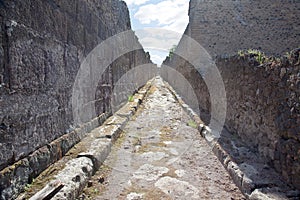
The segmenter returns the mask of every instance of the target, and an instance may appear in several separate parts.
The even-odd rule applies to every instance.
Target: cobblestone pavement
[[[163,83],[162,79],[156,78],[154,83],[146,99],[135,116],[125,127],[122,136],[114,147],[111,153],[100,170],[96,173],[91,182],[80,197],[82,199],[126,199],[130,200],[141,199],[246,199],[234,184],[227,172],[212,152],[210,148],[194,127],[194,123],[184,111]]]

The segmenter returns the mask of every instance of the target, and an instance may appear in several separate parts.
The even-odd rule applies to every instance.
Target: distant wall
[[[88,53],[100,42],[113,35],[131,29],[129,15],[126,4],[122,1],[115,0],[103,1],[66,0],[60,1],[56,0],[34,1],[29,0],[15,1],[0,1],[0,21],[1,25],[0,44],[0,164],[0,170],[22,158],[26,157],[29,153],[61,136],[74,130],[73,123],[71,95],[74,81],[81,62]],[[110,104],[114,85],[123,74],[138,65],[150,62],[149,56],[141,49],[121,56],[111,64],[99,80],[95,106],[98,114],[111,112]]]

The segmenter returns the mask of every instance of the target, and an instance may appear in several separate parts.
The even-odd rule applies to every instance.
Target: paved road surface
[[[105,163],[93,178],[94,181],[85,190],[85,194],[81,195],[81,199],[89,199],[88,196],[92,199],[126,199],[130,200],[143,199],[211,199],[245,199],[239,190],[234,184],[227,172],[211,151],[211,149],[193,126],[192,121],[175,100],[173,96],[164,85],[161,79],[155,79],[154,83],[147,98],[144,102],[134,118],[130,121],[124,129],[124,133],[119,142],[114,146],[112,151]]]

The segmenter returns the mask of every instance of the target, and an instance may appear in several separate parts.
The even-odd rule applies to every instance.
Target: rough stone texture
[[[0,146],[0,191],[11,186],[17,188],[15,192],[19,191],[45,168],[62,156],[88,132],[103,122],[102,117],[97,117],[77,128],[73,123],[71,95],[75,78],[81,63],[87,54],[98,44],[109,37],[123,31],[130,30],[130,21],[127,6],[123,1],[114,0],[104,1],[70,1],[66,0],[60,1],[55,0],[35,1],[27,0],[23,1],[0,1]],[[99,116],[104,112],[106,117],[112,113],[111,103],[115,84],[127,71],[141,64],[150,63],[149,56],[141,49],[127,53],[120,57],[111,64],[100,78],[95,96],[91,101],[95,102],[95,110]],[[21,181],[16,177],[14,164],[18,161],[29,163],[27,175],[22,177]],[[127,101],[128,91],[124,90],[120,101]]]
[[[213,149],[212,149],[214,153],[233,178],[234,182],[240,189],[246,197],[258,200],[259,199],[263,200],[267,198],[284,199],[299,199],[300,195],[300,190],[295,190],[287,184],[283,179],[275,170],[265,163],[264,159],[261,157],[244,143],[240,138],[224,129],[222,132],[221,137],[217,140],[211,140],[211,131],[209,127],[205,126],[199,117],[195,112],[189,112],[190,108],[181,98],[175,90],[166,83],[166,85],[178,101],[182,107],[194,121],[202,137],[204,137]]]
[[[58,199],[73,199],[80,194],[83,186],[87,184],[91,173],[95,173],[104,161],[110,152],[113,144],[115,143],[125,125],[131,118],[135,112],[135,108],[133,108],[131,102],[127,102],[121,109],[103,123],[103,125],[92,130],[88,133],[84,135],[83,139],[71,148],[63,158],[53,164],[40,174],[31,185],[30,190],[27,191],[19,195],[17,199],[21,200],[31,197],[38,198],[40,193],[51,186],[54,183],[59,182],[67,186],[66,188],[61,191],[54,197]],[[21,186],[21,184],[6,184],[10,187],[5,188],[2,193],[4,199],[9,199],[10,197],[15,198],[18,190],[13,193],[10,191],[17,186]],[[149,80],[141,89],[136,93],[140,95],[134,95],[134,100],[144,99],[149,89],[152,80]],[[41,170],[41,168],[33,168],[23,164],[22,166],[26,166],[21,169],[22,176],[30,177],[34,177],[33,172],[28,170],[34,169]],[[9,180],[9,176],[16,178],[21,178],[11,175],[15,172],[12,169],[5,177],[8,182]],[[124,115],[120,118],[119,114],[131,110],[132,112],[131,116]],[[92,162],[92,169],[80,171],[80,169],[90,167],[90,162]],[[74,183],[73,178],[76,177],[80,177],[80,180]],[[30,155],[30,157],[36,158],[35,155]],[[86,158],[82,161],[77,158]],[[48,163],[46,159],[42,159],[46,163]],[[40,164],[38,159],[36,165]],[[47,149],[46,150],[46,156],[48,156]],[[25,184],[27,179],[25,181],[21,179]],[[61,154],[61,152],[57,152],[57,154]],[[50,153],[50,158],[52,155],[50,151]]]
[[[170,177],[164,177],[160,179],[155,183],[155,186],[162,190],[164,193],[169,194],[167,193],[177,194],[179,198],[181,196],[187,197],[191,199],[199,199],[199,190],[195,187],[187,182],[178,180],[178,179]],[[174,185],[178,186],[174,188]]]
[[[85,186],[87,182],[87,181],[92,174],[93,172],[93,164],[92,160],[86,157],[82,157],[71,160],[67,163],[65,169],[64,169],[56,176],[57,180],[59,180],[63,183],[65,183],[64,187],[51,199],[61,200],[64,199],[74,199],[79,195],[78,192],[82,190]]]
[[[127,8],[124,2],[114,0],[102,2],[96,1],[57,1],[53,0],[45,1],[28,1],[2,1],[0,6],[1,12],[1,46],[0,51],[1,71],[1,95],[0,128],[1,133],[0,158],[0,169],[18,160],[38,148],[52,141],[65,133],[72,131],[73,127],[72,111],[70,98],[75,77],[81,61],[98,43],[115,34],[130,29],[130,22]],[[105,73],[99,83],[96,104],[96,109],[99,114],[110,111],[110,101],[113,84],[127,71],[137,65],[150,62],[144,51],[138,50],[127,54],[115,61]]]
[[[90,145],[90,146],[86,152],[83,152],[79,154],[79,157],[85,157],[90,158],[93,162],[94,171],[96,171],[104,161],[108,155],[110,153],[112,144],[111,140],[102,138],[100,139],[95,139]]]
[[[290,63],[274,67],[271,64],[258,67],[253,65],[252,59],[235,56],[228,59],[218,59],[216,63],[221,73],[225,85],[227,100],[227,113],[225,125],[226,129],[233,133],[237,133],[250,147],[251,151],[256,151],[266,160],[264,161],[272,166],[290,183],[299,188],[300,160],[299,161],[300,143],[300,138],[299,134],[300,130],[300,105],[299,101],[300,93],[299,87],[300,79],[300,71],[299,64],[295,65]],[[194,73],[189,73],[190,66],[187,62],[186,65],[177,66],[177,70],[183,73],[193,86],[198,98],[200,109],[199,107],[201,117],[207,125],[210,120],[210,96],[206,87],[205,82]],[[283,77],[279,77],[283,68],[286,72]]]
[[[0,199],[9,199],[12,197],[14,198],[23,188],[26,184],[31,183],[36,176],[37,176],[54,162],[62,158],[71,147],[82,139],[86,134],[90,130],[96,127],[99,123],[101,124],[108,117],[104,114],[88,123],[84,124],[81,128],[76,129],[70,133],[66,134],[61,137],[42,147],[35,151],[26,158],[24,158],[10,166],[5,168],[1,171],[0,176],[1,194]],[[23,174],[20,176],[17,174]]]
[[[267,197],[277,197],[283,199],[299,199],[300,195],[300,190],[294,190],[284,182],[281,176],[276,172],[274,168],[269,167],[261,157],[244,143],[240,138],[225,130],[222,131],[221,137],[217,140],[210,140],[212,139],[209,127],[205,126],[199,117],[195,112],[187,112],[192,109],[186,104],[184,102],[177,92],[175,91],[166,82],[166,85],[178,101],[182,107],[196,123],[201,136],[205,138],[212,148],[213,151],[220,161],[230,174],[234,181],[234,182],[240,189],[246,197],[256,199],[264,199]]]
[[[300,106],[299,102],[300,92],[300,65],[277,66],[273,68],[270,66],[265,66],[258,68],[250,65],[242,59],[232,58],[233,60],[217,62],[224,80],[227,93],[228,106],[226,126],[230,131],[238,133],[242,139],[252,146],[257,148],[258,152],[282,174],[286,180],[300,188],[300,162],[299,158],[300,146]],[[288,72],[284,76],[280,77],[280,73],[283,68]],[[242,75],[237,78],[236,74]],[[230,63],[230,68],[227,64]]]
[[[239,199],[245,199],[221,164],[211,151],[211,149],[200,135],[197,129],[186,125],[191,119],[183,109],[161,79],[157,77],[154,81],[149,93],[134,116],[124,128],[124,133],[114,146],[112,147],[112,151],[101,167],[91,179],[91,186],[85,188],[83,193],[78,199],[126,199],[135,199],[134,197],[142,196],[141,199]],[[99,176],[105,181],[99,183]],[[99,192],[94,192],[96,188]]]
[[[264,189],[255,189],[249,198],[251,200],[255,200],[259,199],[266,200],[282,200],[289,199],[287,198],[283,195],[281,194],[283,193],[278,193],[277,191]]]
[[[236,54],[239,49],[260,48],[268,54],[281,54],[286,51],[297,47],[300,43],[299,24],[296,19],[299,14],[300,5],[298,1],[233,1],[202,1],[192,0],[190,6],[190,23],[185,33],[197,41],[216,59],[216,63],[224,82],[227,99],[227,113],[225,126],[230,132],[235,133],[249,146],[250,150],[256,152],[263,157],[264,161],[272,166],[283,176],[285,180],[300,189],[300,162],[299,158],[300,150],[300,99],[300,85],[299,48],[291,54],[291,60],[283,59],[280,64],[270,63],[261,65],[250,55],[244,57],[236,56],[223,56],[225,55]],[[210,120],[211,102],[207,87],[202,77],[190,63],[177,55],[175,50],[175,56],[167,59],[164,64],[170,66],[183,76],[191,86],[185,90],[181,89],[178,81],[172,79],[172,73],[166,71],[163,66],[161,70],[162,77],[167,80],[191,107],[199,105],[200,115],[205,124],[209,124]],[[198,102],[193,102],[190,97],[191,89],[195,92]]]
[[[260,49],[269,54],[281,54],[293,49],[299,47],[300,28],[300,24],[298,19],[300,15],[300,2],[296,0],[268,0],[262,1],[242,0],[221,0],[217,1],[211,0],[191,0],[189,14],[190,19],[186,34],[192,37],[198,42],[209,52],[211,56],[222,55],[226,54],[229,55],[235,54],[238,50],[251,48]]]

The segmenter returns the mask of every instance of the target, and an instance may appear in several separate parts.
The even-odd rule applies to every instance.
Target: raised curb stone
[[[79,143],[75,147],[84,149],[82,152],[78,153],[78,157],[71,160],[67,163],[65,168],[56,176],[55,180],[52,180],[48,185],[58,180],[62,182],[65,186],[55,195],[53,199],[70,199],[68,200],[74,199],[78,196],[83,189],[89,179],[92,175],[100,166],[106,158],[110,152],[113,144],[117,139],[122,131],[122,127],[124,127],[128,121],[128,117],[132,116],[138,107],[141,103],[147,93],[143,93],[142,95],[134,95],[134,102],[129,102],[120,109],[121,111],[126,113],[127,110],[132,110],[132,115],[131,114],[127,117],[123,117],[119,116],[117,111],[116,115],[112,116],[100,127],[93,130]],[[141,89],[144,90],[149,91],[151,85],[152,79]]]
[[[86,157],[81,157],[69,161],[66,165],[65,169],[64,169],[56,176],[56,180],[63,182],[61,183],[65,183],[63,188],[52,198],[53,200],[74,199],[79,195],[79,191],[81,191],[85,186],[87,181],[92,174],[93,172],[93,164],[92,160]]]
[[[300,192],[297,190],[293,190],[287,186],[283,186],[279,179],[274,180],[269,177],[265,174],[263,176],[259,176],[253,172],[253,169],[256,170],[254,165],[243,163],[237,164],[225,149],[220,145],[219,141],[212,137],[211,131],[212,131],[209,127],[205,125],[198,115],[191,109],[173,89],[166,81],[165,85],[174,96],[175,98],[182,107],[196,123],[201,136],[206,139],[208,144],[213,147],[213,151],[223,165],[229,173],[233,180],[236,185],[240,188],[242,192],[248,199],[255,200],[278,199],[295,199],[295,200],[300,198]],[[260,173],[274,173],[274,171],[264,170],[265,171]],[[282,186],[283,189],[278,189],[277,185],[278,186]],[[264,168],[263,166],[259,166],[260,168]],[[261,187],[263,188],[256,188]]]

